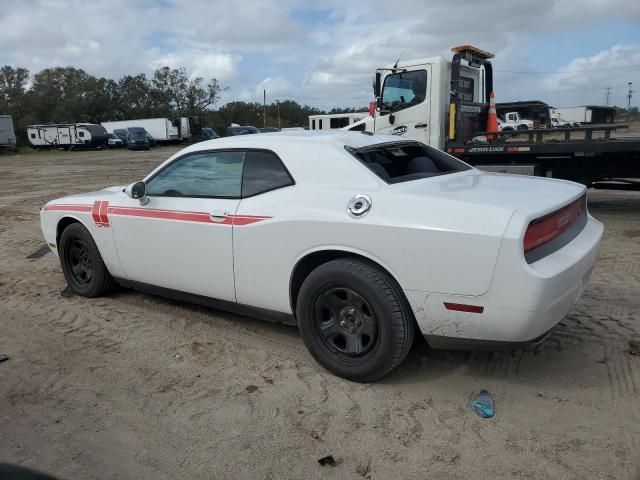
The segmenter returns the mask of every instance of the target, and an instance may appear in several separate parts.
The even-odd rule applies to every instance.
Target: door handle
[[[228,212],[219,210],[215,210],[209,214],[212,221],[217,222],[221,222],[225,220],[228,216]]]
[[[429,125],[426,122],[424,123],[419,123],[415,125],[415,128],[425,128]]]

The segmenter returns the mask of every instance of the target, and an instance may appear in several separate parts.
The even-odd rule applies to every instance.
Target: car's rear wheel
[[[89,231],[81,223],[73,223],[63,230],[59,243],[59,252],[62,269],[68,284],[76,294],[87,297],[96,297],[112,291],[116,283],[108,271],[103,261],[96,245]]]
[[[344,258],[331,261],[316,268],[304,281],[299,292],[296,311],[298,325],[305,345],[316,360],[323,366],[337,375],[357,382],[368,382],[377,380],[396,368],[405,358],[413,342],[415,331],[415,321],[399,286],[387,273],[370,263],[354,258]]]

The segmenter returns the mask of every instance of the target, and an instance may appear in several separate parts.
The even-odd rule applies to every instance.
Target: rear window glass
[[[246,155],[243,176],[242,195],[244,198],[270,191],[293,184],[291,177],[278,157],[273,152],[257,151],[249,151]]]
[[[353,155],[379,177],[388,183],[397,183],[467,170],[472,167],[459,160],[441,151],[417,142],[394,142],[392,143],[380,144],[358,149],[346,147]]]

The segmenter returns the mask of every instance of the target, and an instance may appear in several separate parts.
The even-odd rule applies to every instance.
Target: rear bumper
[[[490,288],[483,296],[465,296],[406,291],[410,303],[422,332],[427,338],[438,337],[494,342],[524,343],[534,341],[549,331],[567,315],[587,285],[598,253],[603,231],[602,224],[590,216],[585,227],[576,238],[559,250],[531,264],[527,264],[522,257],[521,243],[513,242],[509,245],[503,245],[496,266]],[[481,314],[447,310],[444,302],[481,306],[485,308]],[[516,262],[517,254],[522,260]],[[436,338],[432,343],[438,343]]]

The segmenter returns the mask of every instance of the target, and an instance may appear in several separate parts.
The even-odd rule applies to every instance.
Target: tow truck
[[[420,141],[443,150],[479,168],[492,171],[551,177],[577,181],[588,186],[616,188],[640,188],[640,138],[616,137],[616,131],[629,127],[625,124],[609,124],[582,126],[571,128],[541,128],[516,131],[486,132],[490,93],[494,91],[491,59],[495,55],[470,45],[452,47],[453,56],[450,60],[440,56],[400,62],[376,70],[373,84],[376,101],[374,114],[344,129],[396,135]]]

